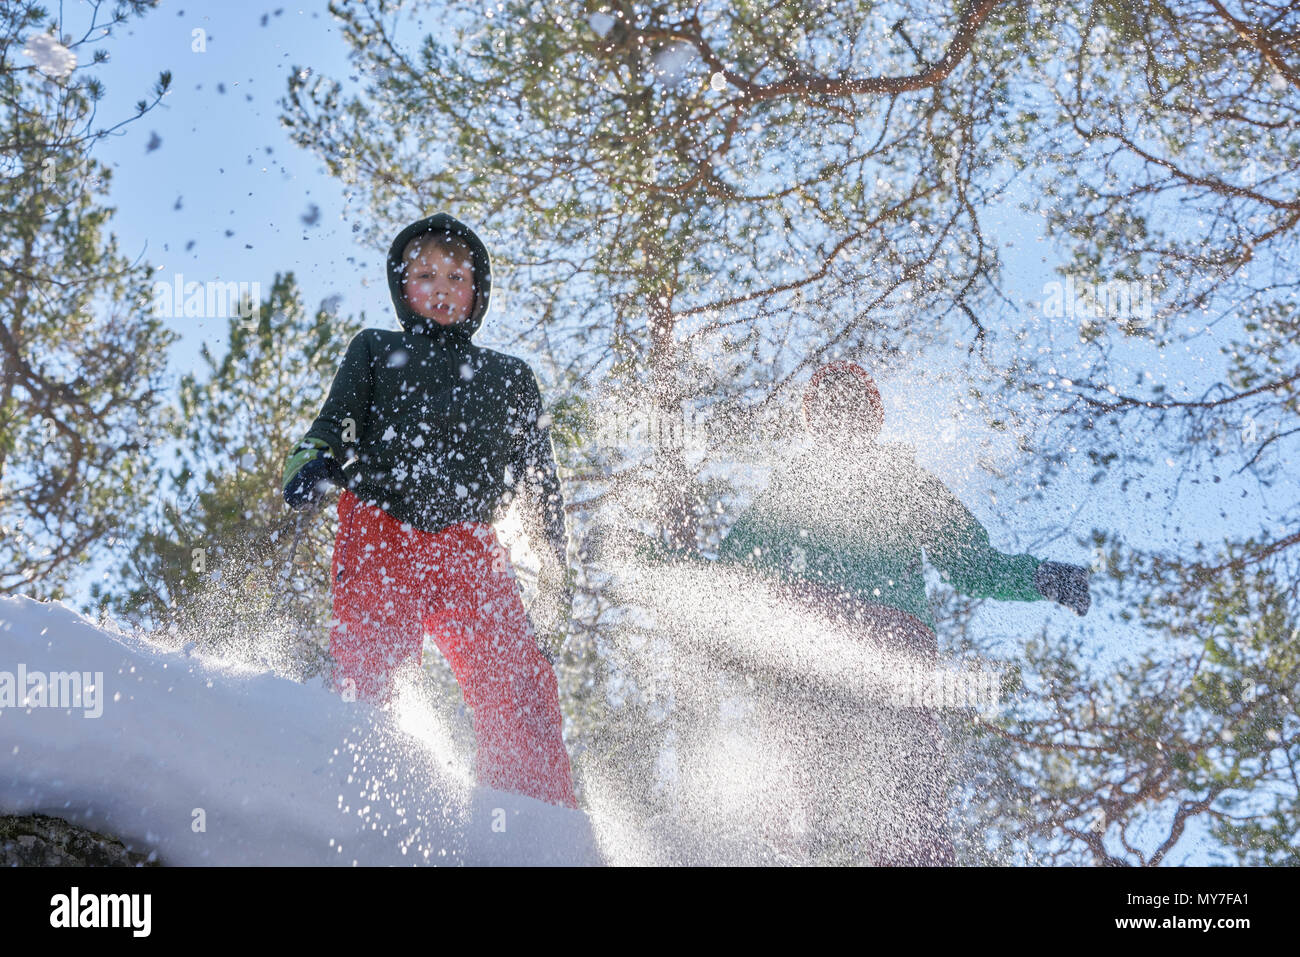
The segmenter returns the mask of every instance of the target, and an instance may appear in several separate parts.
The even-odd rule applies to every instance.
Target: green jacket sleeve
[[[921,491],[933,509],[932,521],[923,542],[928,560],[940,571],[942,577],[958,591],[972,597],[1006,600],[1035,601],[1043,597],[1034,584],[1034,575],[1041,561],[1030,555],[1006,555],[991,547],[988,533],[971,512],[936,479],[927,475]]]
[[[320,413],[304,437],[323,440],[329,447],[330,454],[342,464],[345,457],[345,447],[356,443],[365,432],[369,417],[373,386],[369,339],[363,331],[352,337]]]
[[[784,519],[779,515],[778,503],[790,498],[791,466],[787,465],[773,473],[767,487],[759,492],[731,527],[718,547],[718,560],[723,563],[747,565],[768,571],[784,577],[790,570],[785,567],[794,546],[805,547],[809,542],[798,537],[798,532],[787,515]]]
[[[788,517],[782,518],[774,507],[781,476],[776,476],[769,488],[760,493],[730,528],[718,547],[717,561],[722,564],[746,566],[778,580],[789,581],[800,580],[806,571],[797,561],[797,556],[812,556],[818,545],[799,535],[799,530]]]
[[[773,540],[776,528],[760,504],[754,504],[745,510],[731,527],[719,546],[718,561],[730,564],[759,564],[762,550],[774,548]]]

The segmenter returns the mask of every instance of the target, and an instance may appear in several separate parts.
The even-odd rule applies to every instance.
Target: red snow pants
[[[464,521],[433,533],[410,528],[344,489],[338,501],[339,526],[333,556],[333,623],[330,646],[335,663],[335,690],[381,704],[390,701],[395,670],[407,662],[422,663],[423,638],[428,632],[447,660],[470,708],[477,742],[476,769],[479,783],[576,809],[569,759],[562,738],[562,722],[555,673],[538,648],[509,558],[490,524]]]

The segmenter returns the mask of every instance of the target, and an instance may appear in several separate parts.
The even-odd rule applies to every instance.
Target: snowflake
[[[604,38],[610,31],[616,23],[616,19],[608,14],[599,12],[589,14],[587,20],[588,24],[599,37]]]
[[[55,78],[61,78],[69,75],[76,66],[76,55],[64,45],[52,34],[43,34],[31,37],[22,52],[35,61],[36,68],[48,76]]]

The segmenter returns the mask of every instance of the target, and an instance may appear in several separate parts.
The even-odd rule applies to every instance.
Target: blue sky
[[[373,252],[354,245],[348,224],[341,222],[342,192],[316,159],[293,146],[280,124],[278,103],[294,65],[342,76],[348,70],[344,47],[322,3],[282,8],[241,0],[228,3],[168,4],[120,29],[107,44],[111,61],[96,70],[108,89],[99,109],[100,119],[115,122],[134,113],[134,102],[145,97],[161,70],[172,71],[172,90],[155,109],[97,146],[96,157],[113,168],[111,202],[119,211],[112,224],[124,255],[145,257],[167,282],[180,272],[186,281],[260,282],[268,292],[276,271],[294,270],[309,308],[331,294],[343,296],[342,309],[382,314],[390,310],[385,284],[363,286],[360,280],[381,268]],[[178,369],[195,367],[200,342],[226,334],[224,318],[168,320],[182,338],[173,355]],[[206,52],[193,52],[195,30],[205,31]],[[156,134],[156,149],[147,149]]]

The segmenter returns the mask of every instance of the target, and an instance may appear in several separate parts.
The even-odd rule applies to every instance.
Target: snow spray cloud
[[[656,611],[661,629],[673,635],[672,643],[694,661],[729,662],[748,675],[764,672],[797,675],[820,686],[822,693],[844,695],[859,701],[888,707],[991,712],[998,706],[1005,672],[984,661],[974,667],[946,666],[902,649],[893,649],[862,640],[868,625],[851,628],[789,605],[768,587],[744,572],[714,567],[642,567],[626,560],[605,560],[608,569],[637,577],[637,584],[623,583],[621,593]]]
[[[98,718],[103,714],[104,672],[53,672],[29,671],[24,663],[19,663],[16,672],[0,670],[0,711],[6,708],[25,708],[44,707],[60,709],[83,708],[85,718]]]
[[[601,566],[617,580],[617,592],[638,609],[637,624],[612,642],[620,671],[647,697],[645,715],[662,742],[642,801],[658,811],[636,824],[636,801],[619,803],[613,787],[593,793],[593,820],[621,863],[874,863],[924,860],[943,814],[948,773],[959,770],[959,757],[947,756],[933,716],[938,710],[991,709],[1002,680],[999,671],[941,669],[939,662],[868,640],[860,627],[815,613],[742,570],[701,563],[644,563],[615,547],[602,553]],[[631,830],[639,838],[632,852],[618,844]]]
[[[75,69],[77,62],[76,54],[69,48],[73,38],[66,35],[61,39],[52,32],[45,34],[35,34],[30,37],[21,52],[25,56],[33,60],[35,68],[48,77],[58,79],[66,77]]]

